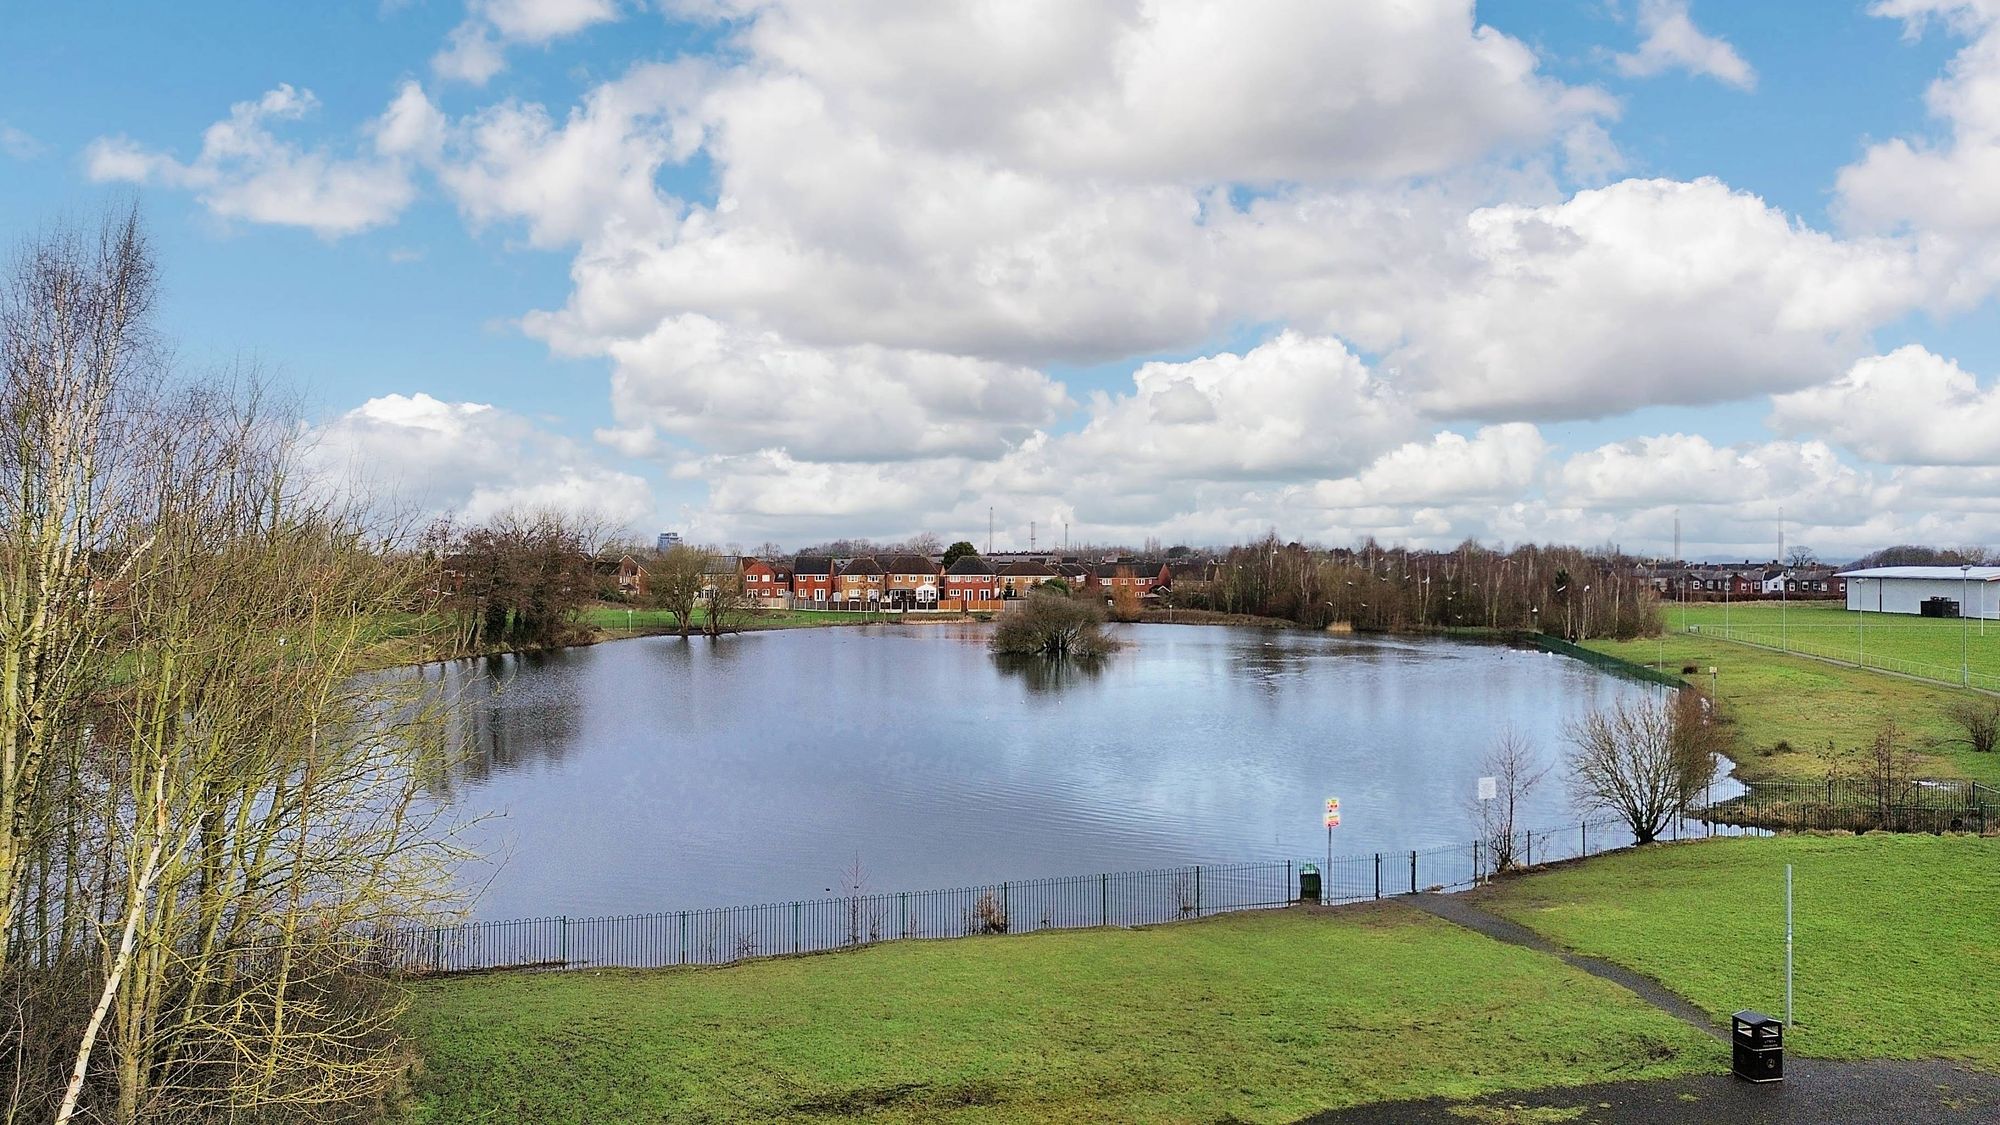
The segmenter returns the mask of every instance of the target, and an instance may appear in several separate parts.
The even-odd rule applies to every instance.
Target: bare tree
[[[687,637],[692,630],[696,612],[700,606],[711,558],[709,552],[696,548],[683,545],[673,547],[660,557],[652,572],[651,590],[654,603],[673,616],[680,636]]]
[[[2000,701],[1985,696],[1955,700],[1948,704],[1944,710],[1945,717],[1965,733],[1964,741],[1976,753],[1992,753],[2000,742]]]
[[[1731,736],[1719,719],[1711,699],[1695,689],[1681,689],[1672,698],[1671,710],[1674,766],[1678,810],[1686,810],[1702,803],[1722,756],[1730,750]]]
[[[167,384],[141,356],[152,266],[135,218],[112,221],[95,241],[60,232],[32,248],[0,297],[6,383],[0,442],[0,714],[6,916],[0,918],[0,1036],[15,1064],[0,1094],[5,1120],[112,1121],[328,1120],[385,1091],[399,1069],[394,996],[356,985],[374,926],[432,912],[446,883],[438,837],[420,799],[434,714],[418,697],[422,681],[361,676],[384,621],[421,611],[435,572],[372,537],[360,514],[303,487],[290,444],[300,426],[252,381]]]
[[[1901,728],[1893,717],[1885,720],[1868,747],[1863,750],[1863,778],[1875,803],[1879,826],[1890,827],[1896,806],[1905,803],[1915,785],[1917,762],[1916,755],[1904,746]]]
[[[1565,731],[1571,747],[1567,765],[1572,797],[1583,812],[1609,811],[1620,818],[1640,845],[1655,841],[1684,806],[1687,795],[1685,764],[1678,753],[1673,705],[1662,698],[1648,697],[1619,702],[1569,723]]]
[[[711,556],[701,589],[700,602],[703,613],[703,629],[712,638],[740,628],[740,619],[748,605],[748,595],[742,571],[733,556]]]
[[[122,476],[130,445],[120,415],[141,410],[153,378],[148,320],[155,296],[151,254],[135,212],[107,220],[94,236],[72,229],[58,231],[23,250],[0,292],[0,363],[6,382],[0,392],[0,970],[5,970],[24,889],[21,881],[36,846],[32,831],[47,822],[37,813],[45,779],[83,725],[90,696],[105,668],[101,651],[111,624],[101,595],[110,579],[97,555],[125,500]]]
[[[1490,855],[1492,869],[1496,874],[1515,867],[1518,850],[1519,816],[1525,804],[1545,779],[1552,766],[1544,762],[1531,743],[1511,731],[1505,734],[1486,751],[1479,762],[1482,775],[1495,779],[1495,793],[1491,799],[1472,798],[1469,806],[1479,826],[1481,840]]]

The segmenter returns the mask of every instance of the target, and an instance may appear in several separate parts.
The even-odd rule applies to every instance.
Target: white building
[[[1851,611],[1940,616],[1962,616],[2000,620],[2000,566],[1895,566],[1859,569],[1840,573],[1846,581],[1846,608]],[[1934,612],[1925,614],[1926,602],[1931,603]]]

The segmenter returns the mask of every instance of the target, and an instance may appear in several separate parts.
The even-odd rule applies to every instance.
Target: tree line
[[[1537,630],[1577,641],[1598,636],[1628,638],[1657,632],[1657,598],[1651,586],[1631,573],[1631,561],[1609,551],[1587,551],[1573,547],[1525,545],[1502,551],[1468,541],[1446,552],[1381,547],[1371,540],[1358,548],[1325,549],[1281,540],[1274,533],[1222,553],[1211,579],[1193,591],[1175,590],[1174,605],[1281,618],[1316,628],[1343,625],[1367,632],[1470,627]]]
[[[256,1122],[341,1120],[372,1113],[400,1074],[395,996],[367,973],[374,926],[429,915],[445,904],[451,851],[420,790],[434,753],[435,701],[412,693],[412,681],[360,674],[383,621],[429,613],[428,579],[412,552],[303,470],[299,420],[250,370],[195,377],[176,369],[154,330],[155,262],[137,214],[122,214],[94,229],[56,228],[26,246],[0,284],[0,838],[0,1111],[6,1121]]]

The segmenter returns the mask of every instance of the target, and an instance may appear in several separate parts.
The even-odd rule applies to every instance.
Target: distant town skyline
[[[228,5],[19,8],[0,47],[0,236],[12,242],[137,197],[161,255],[164,330],[187,367],[256,363],[303,392],[319,465],[431,511],[478,519],[510,506],[588,506],[644,542],[670,527],[701,543],[943,536],[1024,549],[1030,523],[1100,542],[1233,543],[1273,528],[1305,542],[1618,544],[1635,555],[1671,554],[1676,522],[1689,560],[1763,559],[1785,541],[1843,560],[1895,543],[2000,544],[2000,252],[1999,2],[1948,0],[1728,5],[1711,0],[1219,4],[1072,2],[896,6],[765,0],[387,0],[297,9]]]

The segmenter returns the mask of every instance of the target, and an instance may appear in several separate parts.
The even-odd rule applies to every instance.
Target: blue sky
[[[1394,16],[1363,4],[1092,3],[802,6],[785,0],[412,0],[377,4],[9,5],[0,50],[0,236],[138,199],[163,259],[162,322],[189,368],[252,357],[302,391],[326,471],[466,519],[536,502],[590,507],[639,533],[670,525],[721,544],[969,531],[992,505],[1005,529],[1070,521],[1084,539],[1224,541],[1268,528],[1323,542],[1561,539],[1660,547],[1678,509],[1697,552],[1756,554],[1785,508],[1790,539],[1841,556],[1894,540],[1998,541],[2000,322],[1993,317],[2000,166],[2000,4],[1990,0],[1724,4],[1709,0],[1420,0]]]

